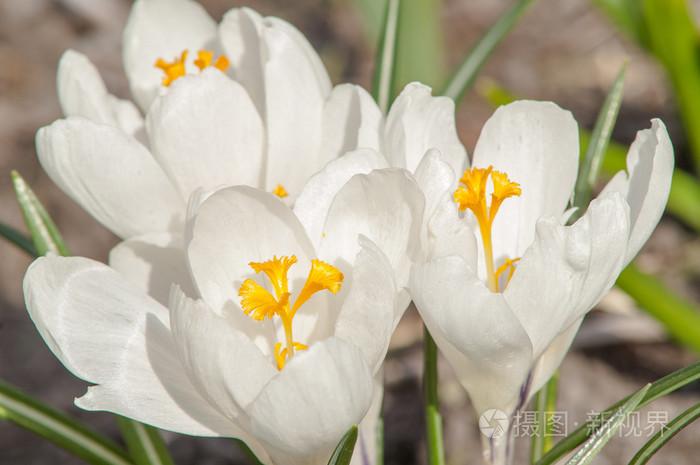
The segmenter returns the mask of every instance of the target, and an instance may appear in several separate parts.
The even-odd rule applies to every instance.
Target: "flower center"
[[[492,292],[499,292],[499,277],[508,270],[507,281],[511,278],[515,271],[515,264],[520,258],[508,259],[496,270],[494,266],[492,243],[492,225],[498,211],[504,200],[510,197],[521,195],[521,189],[519,184],[509,180],[507,174],[493,170],[492,165],[487,168],[475,168],[467,169],[460,180],[460,186],[455,190],[453,198],[458,205],[459,211],[471,210],[478,222],[483,245],[488,285]],[[486,192],[489,176],[493,187],[490,204],[488,206]]]
[[[177,79],[187,74],[187,69],[186,62],[188,54],[188,50],[183,50],[180,55],[170,62],[166,61],[161,57],[155,62],[154,66],[162,70],[164,74],[162,85],[168,87]],[[194,62],[200,72],[209,67],[215,67],[224,73],[229,67],[230,63],[227,57],[223,55],[218,56],[214,61],[214,52],[207,50],[198,50],[197,57]]]
[[[284,198],[288,196],[289,195],[287,190],[286,190],[282,184],[277,184],[277,185],[272,191],[273,194],[280,198]]]
[[[277,342],[274,347],[274,356],[279,370],[283,369],[287,361],[293,357],[295,351],[307,350],[308,346],[293,340],[293,320],[299,308],[316,293],[323,290],[327,290],[334,294],[340,290],[344,276],[336,267],[317,259],[312,259],[311,267],[305,283],[295,300],[292,304],[288,283],[288,269],[298,261],[295,255],[287,256],[276,257],[264,262],[250,262],[249,266],[257,273],[264,272],[273,287],[275,296],[253,279],[245,279],[240,288],[238,294],[241,298],[241,306],[245,314],[256,320],[261,321],[267,318],[271,319],[275,316],[279,317],[285,333],[285,343]]]

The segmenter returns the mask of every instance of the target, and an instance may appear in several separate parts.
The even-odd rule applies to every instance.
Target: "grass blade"
[[[352,426],[345,434],[336,447],[327,465],[348,465],[351,461],[358,435],[358,426]]]
[[[669,441],[678,433],[700,417],[700,402],[685,411],[675,418],[654,435],[637,453],[630,462],[629,465],[644,465]]]
[[[546,385],[542,387],[535,397],[535,405],[534,409],[537,413],[537,425],[531,441],[531,448],[530,463],[534,464],[553,446],[554,424],[550,420],[556,409],[558,390],[559,372],[555,372]]]
[[[70,452],[91,464],[100,465],[131,465],[129,458],[123,450],[109,440],[98,435],[67,416],[33,399],[4,383],[0,383],[0,419],[10,421],[38,435]]]
[[[394,92],[393,88],[398,38],[399,19],[400,7],[400,0],[387,0],[384,16],[383,27],[381,33],[375,61],[375,71],[372,89],[372,94],[383,113],[387,112]]]
[[[32,190],[17,171],[12,171],[11,176],[17,199],[21,208],[25,223],[30,233],[35,248],[38,255],[44,255],[49,252],[55,253],[61,255],[68,255],[69,251],[62,238],[56,226]]]
[[[131,457],[135,465],[174,465],[165,445],[158,431],[154,428],[140,423],[127,418],[118,416],[117,419],[120,430],[125,441]]]
[[[643,309],[663,325],[668,333],[680,342],[700,354],[700,309],[675,294],[656,278],[641,271],[631,263],[619,276],[616,285],[631,297]]]
[[[648,384],[632,396],[603,423],[601,427],[596,430],[590,438],[574,456],[567,463],[567,465],[588,465],[595,457],[620,427],[628,414],[636,409],[650,388],[650,384]],[[606,418],[603,416],[598,416],[601,420]]]
[[[670,374],[652,383],[639,403],[637,408],[641,408],[657,399],[673,392],[696,381],[700,380],[700,361],[694,364]],[[566,437],[560,441],[535,464],[538,465],[551,465],[580,445],[589,437],[591,431],[595,426],[592,421],[588,421]],[[601,415],[606,416],[611,415],[631,397],[628,397],[607,408]]]
[[[622,100],[624,80],[626,65],[622,66],[612,86],[599,113],[584,156],[581,162],[578,177],[575,185],[573,206],[577,207],[575,217],[580,217],[587,207],[591,199],[592,192],[598,180],[602,160],[605,155],[619,111]]]
[[[442,419],[439,411],[437,357],[438,350],[435,342],[427,329],[428,328],[424,328],[424,365],[423,384],[425,408],[428,461],[429,465],[445,465],[444,446],[442,424]]]
[[[472,86],[480,69],[491,55],[496,46],[502,41],[522,15],[526,9],[532,2],[532,0],[518,0],[510,9],[506,11],[486,33],[481,38],[475,46],[469,53],[444,88],[442,94],[453,99],[455,102],[459,102],[464,93]]]
[[[0,236],[5,237],[10,242],[31,256],[37,256],[36,249],[31,239],[26,236],[21,232],[6,224],[0,222]]]

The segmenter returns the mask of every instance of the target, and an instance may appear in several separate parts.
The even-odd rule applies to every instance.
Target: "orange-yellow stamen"
[[[467,169],[460,180],[460,185],[454,193],[454,199],[460,211],[471,210],[478,222],[483,245],[488,286],[494,292],[498,292],[498,273],[494,268],[494,263],[492,241],[492,225],[501,204],[507,198],[521,195],[521,189],[518,183],[510,181],[506,173],[494,171],[492,166],[485,168],[475,168]],[[490,204],[487,204],[487,185],[490,176],[493,188]]]
[[[511,280],[516,269],[516,264],[521,258],[516,258],[514,259],[506,259],[504,262],[495,272],[497,282],[499,282],[501,276],[506,270],[508,273],[504,287],[505,288]]]
[[[187,74],[187,63],[188,50],[184,50],[180,56],[169,62],[160,57],[155,63],[154,66],[162,70],[165,75],[162,81],[163,86],[170,86],[174,81]],[[194,60],[194,64],[199,68],[200,72],[207,68],[212,66],[224,72],[229,68],[230,63],[227,57],[223,55],[218,56],[214,61],[214,52],[207,50],[199,50],[197,54],[197,59]]]
[[[188,54],[188,50],[184,50],[179,57],[170,62],[165,61],[164,59],[160,58],[155,62],[154,66],[160,69],[164,72],[165,76],[163,77],[162,84],[167,87],[173,82],[186,74],[186,61]]]
[[[288,196],[289,195],[287,190],[286,190],[282,184],[277,184],[277,186],[273,189],[272,193],[278,197],[280,198],[284,198]]]
[[[340,290],[344,276],[338,269],[329,264],[317,259],[312,260],[311,269],[303,287],[293,304],[290,301],[288,278],[288,271],[297,261],[296,255],[273,258],[264,262],[249,262],[250,267],[257,273],[263,272],[268,278],[274,288],[275,296],[262,286],[252,279],[247,279],[242,283],[238,293],[241,298],[241,306],[244,313],[254,319],[259,321],[276,316],[280,318],[285,334],[285,343],[277,342],[274,347],[274,357],[277,367],[281,370],[288,360],[292,358],[295,352],[309,349],[305,344],[294,341],[292,328],[294,316],[299,308],[317,292],[324,290],[336,293]]]

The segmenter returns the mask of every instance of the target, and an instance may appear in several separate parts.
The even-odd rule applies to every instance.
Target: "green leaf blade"
[[[166,446],[157,430],[154,428],[127,418],[118,416],[117,419],[120,430],[125,441],[131,457],[135,465],[174,465]]]
[[[35,400],[4,383],[0,383],[0,419],[10,421],[27,430],[36,434],[79,457],[88,463],[96,465],[132,465],[125,451],[111,441],[95,433],[71,418]]]
[[[358,427],[355,425],[350,428],[345,434],[336,447],[328,462],[328,465],[348,465],[351,461],[358,436]]]
[[[31,236],[35,248],[38,255],[44,255],[50,252],[53,253],[66,256],[70,254],[55,224],[47,212],[30,187],[17,171],[12,171],[11,176],[17,199],[21,209],[26,224]]]
[[[589,203],[600,172],[602,161],[606,153],[622,101],[624,78],[627,65],[623,65],[616,78],[600,110],[585,153],[581,163],[574,191],[574,200],[573,204],[577,209],[578,215],[573,215],[579,217],[587,207]]]
[[[700,362],[676,371],[652,383],[637,407],[640,408],[652,402],[657,399],[673,392],[699,380],[700,380]],[[591,429],[593,429],[593,423],[589,421],[585,423],[565,438],[560,441],[535,464],[538,465],[551,465],[580,445],[589,437]],[[610,415],[628,400],[631,396],[616,403],[601,413]]]
[[[375,71],[372,89],[372,94],[383,113],[387,112],[390,105],[392,96],[394,91],[393,88],[396,60],[399,26],[400,0],[387,0],[385,9],[383,25],[377,50],[377,55],[375,61]]]
[[[607,419],[594,433],[590,438],[574,456],[567,463],[567,465],[588,465],[612,437],[617,430],[621,427],[628,414],[636,409],[652,385],[648,384],[632,396]],[[600,418],[605,418],[601,414]]]
[[[35,247],[31,239],[29,238],[21,232],[10,226],[0,222],[0,235],[29,255],[35,257],[38,255]]]
[[[498,44],[504,39],[533,0],[519,0],[502,15],[481,38],[467,56],[445,86],[441,94],[453,99],[457,103],[464,94],[473,84],[479,71],[491,55]]]
[[[638,451],[628,465],[644,465],[669,441],[676,435],[699,418],[700,418],[700,403],[698,403],[688,409],[679,415],[666,425],[665,425]]]

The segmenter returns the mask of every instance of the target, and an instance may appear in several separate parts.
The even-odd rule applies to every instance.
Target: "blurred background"
[[[700,101],[691,98],[700,93],[697,23],[700,1],[668,0],[660,11],[657,24],[647,24],[635,14],[637,1],[539,0],[529,9],[487,62],[475,86],[457,106],[460,137],[471,153],[482,125],[494,110],[494,98],[505,95],[553,101],[572,111],[582,128],[591,129],[607,93],[624,61],[628,60],[624,97],[613,139],[622,146],[630,144],[637,130],[649,127],[651,117],[661,117],[667,125],[676,149],[677,165],[687,173],[698,172],[700,129],[694,118]],[[124,0],[0,0],[0,222],[25,230],[10,182],[9,171],[17,169],[34,189],[52,215],[73,253],[104,261],[117,240],[55,187],[37,163],[33,140],[36,130],[61,116],[55,90],[56,64],[67,47],[83,52],[96,64],[112,93],[128,99],[128,88],[121,64],[120,38],[131,2]],[[700,342],[683,331],[683,321],[658,309],[653,319],[645,302],[614,289],[586,321],[561,369],[559,410],[565,413],[569,433],[589,417],[643,385],[697,360]],[[22,252],[0,239],[0,378],[118,439],[116,424],[110,415],[80,411],[71,403],[86,387],[63,368],[43,344],[24,310],[20,281],[31,259]],[[228,8],[244,5],[286,19],[302,30],[320,53],[335,83],[348,80],[370,88],[375,45],[383,8],[382,0],[201,0],[204,6],[217,21]],[[422,26],[401,28],[403,46],[398,65],[400,81],[419,79],[438,87],[483,34],[513,2],[508,0],[405,0],[405,12],[421,19]],[[386,366],[385,431],[386,464],[418,465],[425,462],[421,384],[422,362],[422,326],[414,310],[408,311],[393,339]],[[680,198],[679,210],[665,217],[636,261],[637,268],[674,294],[672,299],[661,297],[656,306],[678,302],[691,317],[700,302],[700,201],[699,190],[688,189]],[[446,364],[440,364],[440,394],[449,464],[479,463],[480,435],[468,400]],[[11,424],[0,422],[0,464],[72,464],[81,462],[56,447]],[[246,464],[246,459],[229,440],[206,440],[165,434],[177,464]],[[652,464],[698,464],[700,422],[679,433],[654,459]],[[655,403],[640,413],[640,429],[660,415],[668,420],[700,400],[700,386],[695,384]],[[623,429],[596,460],[598,465],[626,463],[649,436],[635,428]],[[521,438],[516,463],[527,463],[527,441]],[[663,15],[672,10],[685,12],[684,16]],[[698,179],[686,174],[692,188]]]

